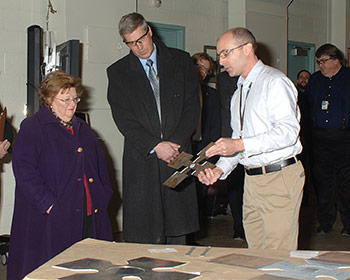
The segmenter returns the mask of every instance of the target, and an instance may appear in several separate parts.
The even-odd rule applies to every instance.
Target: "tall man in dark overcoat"
[[[175,171],[166,165],[182,151],[191,152],[191,136],[198,124],[200,107],[198,93],[198,80],[190,56],[184,51],[167,47],[162,43],[152,37],[152,31],[141,14],[132,13],[122,17],[119,24],[119,32],[124,42],[130,49],[130,53],[110,66],[107,70],[109,83],[108,88],[108,99],[116,125],[124,137],[123,172],[123,239],[128,242],[167,244],[185,244],[187,234],[198,230],[198,214],[196,192],[195,186],[191,179],[183,181],[175,190],[161,184]]]

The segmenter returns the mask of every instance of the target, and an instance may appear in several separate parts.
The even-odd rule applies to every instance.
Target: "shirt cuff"
[[[241,152],[241,157],[245,158],[258,153],[258,150],[260,146],[260,142],[259,144],[253,137],[249,138],[242,139],[244,146],[244,151]]]
[[[232,157],[221,157],[217,163],[216,162],[216,166],[222,169],[223,173],[219,179],[221,180],[225,180],[230,173],[234,170],[237,165],[237,164]]]

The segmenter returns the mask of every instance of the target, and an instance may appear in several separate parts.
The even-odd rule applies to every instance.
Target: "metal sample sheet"
[[[313,280],[317,279],[321,277],[327,277],[334,280],[346,280],[350,279],[350,271],[339,269],[341,267],[345,265],[341,264],[310,260],[306,260],[307,264],[295,264],[288,261],[281,261],[271,265],[259,269],[264,271],[268,274],[280,276],[285,277],[289,277],[293,279],[298,279]]]
[[[172,280],[189,280],[197,277],[200,275],[173,271],[169,271],[167,270],[186,263],[184,262],[178,262],[145,257],[134,259],[128,261],[129,265],[115,265],[108,261],[86,258],[88,259],[81,259],[76,261],[64,263],[53,266],[53,267],[63,269],[70,270],[78,273],[68,276],[60,278],[62,280],[98,280],[102,279],[107,280],[121,280],[125,277],[136,277],[142,280],[159,280],[163,279]],[[157,271],[157,269],[164,269],[164,271]]]
[[[208,262],[213,262],[223,264],[235,266],[240,266],[250,268],[255,268],[255,269],[270,265],[279,261],[280,260],[269,258],[268,258],[238,254],[232,253],[234,254],[231,254],[213,259],[212,259]]]

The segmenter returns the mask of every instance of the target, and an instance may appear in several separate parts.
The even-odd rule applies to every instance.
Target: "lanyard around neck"
[[[246,104],[248,97],[249,94],[252,86],[252,81],[249,85],[244,102],[243,111],[242,110],[242,98],[243,88],[243,84],[241,84],[240,91],[240,108],[239,112],[240,116],[240,138],[242,137],[244,122],[244,118],[245,114]]]

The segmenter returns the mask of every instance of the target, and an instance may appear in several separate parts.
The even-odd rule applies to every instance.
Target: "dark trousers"
[[[167,236],[166,239],[165,244],[178,245],[186,245],[187,241],[185,240],[187,239],[186,235],[182,235],[178,236]]]
[[[228,202],[230,206],[232,216],[234,220],[234,232],[241,234],[244,234],[243,225],[242,212],[243,196],[244,178],[245,174],[243,165],[238,165],[231,173],[226,180],[227,190]]]
[[[313,176],[313,182],[316,189],[318,201],[317,212],[319,224],[324,229],[328,230],[333,226],[335,219],[336,212],[335,205],[335,199],[337,196],[337,206],[340,213],[342,222],[345,228],[350,229],[350,184],[350,130],[330,129],[313,129],[313,166],[312,170]]]
[[[313,186],[311,170],[313,160],[312,153],[312,139],[311,137],[312,133],[312,129],[308,127],[310,131],[309,131],[308,135],[301,135],[300,133],[300,138],[302,146],[303,147],[302,151],[297,157],[302,163],[304,168],[305,176],[305,181],[303,191],[303,199],[302,201],[303,205],[308,205],[311,199],[314,194],[314,190]]]

